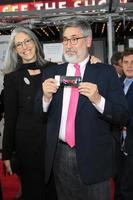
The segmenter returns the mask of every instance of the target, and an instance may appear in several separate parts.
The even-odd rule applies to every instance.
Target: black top
[[[5,113],[5,125],[3,139],[3,159],[5,160],[10,159],[13,151],[16,150],[21,162],[22,166],[26,168],[34,168],[43,167],[44,154],[45,138],[45,130],[44,132],[46,118],[43,113],[44,112],[38,113],[34,113],[34,107],[36,94],[41,86],[41,74],[31,76],[26,69],[22,68],[9,74],[5,75],[4,82],[4,91]]]
[[[3,95],[3,91],[2,89],[0,96],[0,122],[2,118],[2,114],[4,113],[4,108]]]

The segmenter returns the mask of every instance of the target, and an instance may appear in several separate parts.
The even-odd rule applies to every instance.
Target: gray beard
[[[72,56],[68,56],[67,54],[64,54],[65,61],[73,64],[78,62],[77,56],[76,55]]]

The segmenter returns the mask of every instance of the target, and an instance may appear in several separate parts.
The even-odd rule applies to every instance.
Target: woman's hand
[[[101,63],[101,60],[98,58],[94,56],[91,56],[90,63],[91,61],[91,64]]]
[[[14,174],[12,172],[10,161],[10,160],[4,160],[3,162],[6,172],[10,175]]]

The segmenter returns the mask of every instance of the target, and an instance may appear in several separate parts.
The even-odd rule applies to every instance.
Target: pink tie
[[[78,88],[76,87],[72,87],[71,89],[71,93],[69,105],[68,110],[66,125],[66,131],[65,136],[66,142],[70,147],[74,147],[75,145],[75,119],[77,107],[79,95]],[[81,75],[80,70],[80,66],[78,64],[74,64],[75,70],[76,68],[75,75],[75,76],[79,76]]]

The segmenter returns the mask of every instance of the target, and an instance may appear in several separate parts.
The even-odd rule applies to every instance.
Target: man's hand
[[[57,85],[57,81],[55,79],[51,78],[50,78],[46,80],[45,80],[42,85],[43,92],[44,96],[43,97],[45,102],[49,102],[51,99],[54,93],[56,93],[59,87]]]
[[[99,103],[100,103],[101,98],[101,94],[100,96],[97,85],[89,82],[81,82],[78,88],[79,88],[79,90],[80,94],[81,94],[89,98],[90,101],[96,105]]]

